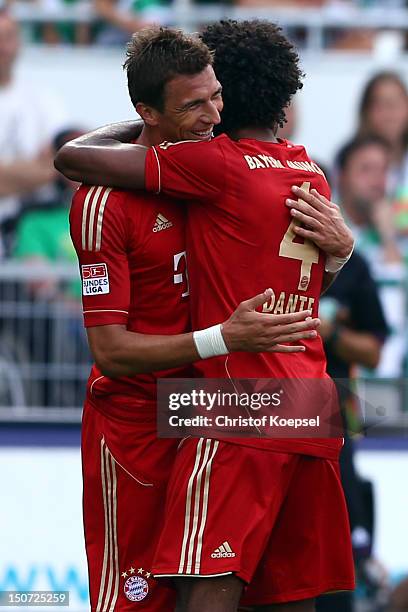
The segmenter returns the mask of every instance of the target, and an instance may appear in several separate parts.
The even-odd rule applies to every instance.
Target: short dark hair
[[[173,78],[178,75],[194,75],[204,70],[207,66],[212,64],[212,55],[206,46],[198,37],[186,34],[179,30],[160,27],[150,27],[142,30],[134,34],[127,47],[126,58],[124,68],[127,73],[128,87],[131,100],[135,107],[139,101],[149,105],[162,112],[165,104],[165,85]]]
[[[255,126],[276,128],[283,125],[285,121],[284,109],[288,106],[292,97],[302,86],[303,74],[299,66],[299,57],[294,47],[281,32],[277,25],[267,21],[256,20],[237,22],[232,19],[211,24],[206,27],[201,35],[202,40],[214,54],[214,70],[223,87],[224,108],[221,118],[221,129],[226,132],[245,127]]]
[[[374,146],[381,147],[387,153],[389,154],[390,148],[386,141],[380,137],[373,135],[368,135],[366,136],[358,136],[349,141],[341,148],[336,157],[336,166],[339,171],[344,171],[352,156],[360,150],[370,146]]]

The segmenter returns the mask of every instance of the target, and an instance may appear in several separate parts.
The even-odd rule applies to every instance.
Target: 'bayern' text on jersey
[[[273,292],[271,299],[263,307],[264,312],[285,313],[311,309],[316,317],[324,272],[325,255],[311,242],[298,238],[293,231],[294,222],[284,201],[292,196],[291,185],[297,185],[307,190],[313,188],[330,198],[330,190],[322,171],[309,157],[304,148],[284,141],[267,142],[250,139],[232,140],[225,134],[209,142],[165,143],[149,150],[146,162],[146,186],[148,190],[189,201],[187,240],[191,286],[191,305],[193,329],[205,328],[227,318],[238,303],[270,287]],[[198,366],[201,375],[211,378],[320,378],[328,376],[321,337],[304,341],[306,352],[293,354],[273,353],[237,353],[200,362]],[[306,447],[316,447],[316,453],[333,458],[341,444],[340,440],[326,441],[321,440],[305,441]],[[301,447],[301,440],[259,440],[253,444],[289,450]],[[240,444],[250,442],[240,438]]]
[[[82,186],[74,196],[70,217],[71,236],[78,256],[82,282],[82,295],[85,327],[115,324],[124,325],[130,332],[170,335],[184,333],[190,330],[189,300],[189,288],[186,264],[185,237],[185,221],[183,209],[168,199],[148,194],[127,192],[108,188]],[[135,407],[156,401],[156,378],[167,376],[188,376],[192,374],[188,367],[115,379],[103,376],[97,367],[93,366],[88,385],[88,398],[99,405],[107,398],[110,404],[124,407],[125,415],[132,415]]]

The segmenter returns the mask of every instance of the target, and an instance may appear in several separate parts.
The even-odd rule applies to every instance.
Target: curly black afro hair
[[[227,20],[208,25],[201,35],[202,40],[214,54],[214,70],[223,87],[224,109],[222,113],[222,123],[218,131],[228,132],[247,127],[262,127],[277,128],[285,122],[284,110],[288,105],[292,97],[302,86],[303,74],[299,66],[299,57],[294,47],[285,37],[277,25],[267,21],[260,20],[242,21]]]

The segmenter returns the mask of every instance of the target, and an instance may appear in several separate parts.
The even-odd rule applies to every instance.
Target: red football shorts
[[[167,482],[175,457],[178,440],[156,440],[155,422],[138,423],[108,418],[89,405],[85,405],[82,430],[83,498],[83,511],[86,549],[88,562],[91,608],[92,612],[125,611],[138,609],[147,612],[172,612],[175,607],[175,591],[154,579],[152,573],[152,563],[155,549],[162,524]]]
[[[307,599],[331,591],[354,589],[354,571],[348,517],[337,462],[303,455],[271,452],[212,440],[190,438],[184,441],[178,452],[168,490],[165,521],[152,570],[156,576],[217,576],[234,573],[249,585],[243,596],[242,604],[267,604]]]

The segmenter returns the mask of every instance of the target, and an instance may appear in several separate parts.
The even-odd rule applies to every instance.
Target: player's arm
[[[351,256],[354,246],[354,238],[352,232],[345,222],[341,212],[339,206],[322,195],[313,188],[310,192],[293,185],[292,190],[297,199],[287,199],[286,203],[293,218],[299,221],[301,225],[295,227],[294,232],[301,237],[309,239],[325,252],[327,256],[322,287],[322,294],[332,284],[341,268]]]
[[[270,290],[267,291],[241,303],[228,320],[221,325],[197,332],[174,335],[147,335],[128,331],[124,325],[106,325],[87,328],[89,344],[96,363],[102,374],[112,378],[169,369],[200,360],[237,351],[258,352],[300,352],[306,350],[303,345],[290,346],[282,343],[295,343],[307,338],[315,338],[317,334],[316,329],[321,321],[311,318],[311,311],[307,311],[282,315],[271,315],[254,311],[270,298]]]
[[[224,188],[225,174],[225,159],[217,138],[209,142],[190,141],[179,143],[167,143],[149,148],[129,143],[134,137],[138,124],[134,122],[125,122],[104,127],[71,141],[60,149],[55,159],[55,167],[70,179],[88,184],[95,184],[118,187],[124,189],[145,189],[154,193],[162,193],[179,199],[209,201]]]
[[[128,121],[106,126],[81,136],[67,143],[58,151],[54,163],[56,168],[69,179],[91,185],[113,186],[126,189],[140,189],[144,187],[144,169],[147,149],[141,145],[129,144],[138,137],[143,127],[143,121]]]

